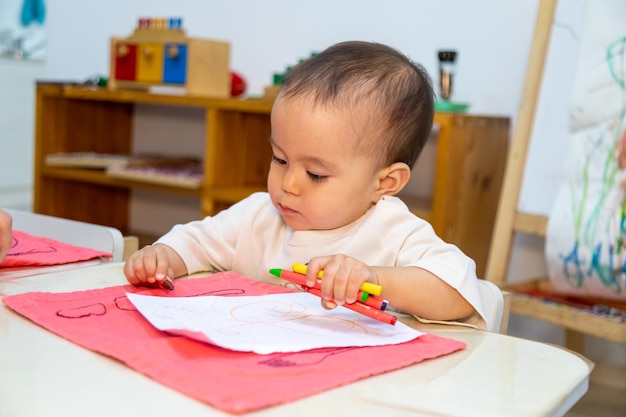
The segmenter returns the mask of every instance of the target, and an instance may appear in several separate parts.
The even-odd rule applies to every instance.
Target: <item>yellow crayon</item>
[[[382,293],[382,287],[379,285],[367,282],[365,282],[360,287],[361,291],[366,292],[372,295],[380,296]],[[307,265],[299,263],[294,263],[292,266],[293,271],[297,273],[305,275],[307,271]],[[321,279],[323,275],[323,271],[319,271],[318,278]]]

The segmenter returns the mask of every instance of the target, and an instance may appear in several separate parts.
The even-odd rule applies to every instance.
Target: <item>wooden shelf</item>
[[[52,178],[94,184],[125,188],[144,188],[159,191],[199,197],[203,194],[201,189],[192,189],[166,185],[162,185],[139,181],[135,181],[115,178],[107,175],[104,171],[100,170],[69,168],[45,167],[41,168],[41,176],[48,178]]]
[[[508,285],[503,274],[499,279],[492,279],[496,284],[510,292],[511,296],[511,302],[510,311],[515,314],[536,319],[560,326],[568,330],[622,343],[626,342],[626,321],[619,318],[594,314],[586,309],[525,294],[530,291],[535,291],[548,295],[554,293],[548,277],[539,277],[529,281]],[[514,233],[540,237],[545,239],[548,219],[544,216],[537,215],[521,212],[516,212],[513,218],[512,229]],[[626,311],[626,303],[611,300],[585,298],[590,303],[612,307]],[[508,259],[502,258],[502,269],[506,264]],[[494,265],[499,262],[495,259],[489,261]],[[493,249],[497,252],[502,249]]]
[[[141,188],[166,193],[199,197],[203,216],[211,215],[256,191],[265,191],[272,149],[269,144],[271,100],[216,99],[193,96],[163,95],[131,90],[113,90],[41,83],[37,86],[34,207],[36,212],[116,227],[124,233],[129,233],[128,217],[130,190]],[[436,113],[435,120],[437,131],[433,195],[427,198],[403,196],[414,213],[430,222],[440,237],[458,246],[476,261],[478,275],[483,274],[489,248],[508,146],[509,122],[507,118],[448,113]],[[204,179],[198,190],[111,177],[98,170],[45,166],[45,158],[49,153],[94,152],[113,154],[129,154],[132,148],[134,111],[137,104],[191,107],[205,109],[207,124],[203,155]]]
[[[77,86],[67,86],[47,85],[43,82],[38,89],[42,96],[70,98],[80,100],[117,102],[122,103],[138,103],[164,105],[174,105],[188,107],[201,107],[205,108],[214,107],[225,110],[267,114],[271,111],[272,102],[267,100],[255,99],[242,100],[238,99],[220,99],[204,97],[179,95],[153,94],[137,90],[111,90],[104,88],[88,88]]]
[[[203,215],[210,215],[244,198],[252,192],[265,190],[271,152],[268,140],[270,134],[269,121],[272,103],[261,100],[213,99],[200,97],[152,94],[140,91],[113,90],[41,83],[37,85],[35,140],[35,172],[34,211],[41,213],[112,226],[128,234],[130,189],[148,189],[166,193],[196,197],[200,200]],[[112,177],[99,170],[54,167],[45,165],[45,155],[64,152],[95,152],[113,154],[131,154],[135,104],[178,106],[205,109],[208,126],[204,140],[204,182],[196,189]]]
[[[549,303],[537,298],[522,295],[513,293],[511,300],[511,312],[517,314],[533,318],[564,327],[564,328],[609,340],[622,343],[626,342],[626,326],[623,321],[593,314],[584,310],[554,303]]]
[[[540,320],[560,326],[564,328],[621,343],[626,342],[626,322],[621,318],[596,314],[586,309],[525,294],[524,291],[535,290],[547,294],[552,293],[549,278],[541,278],[528,282],[505,288],[511,293],[511,312],[520,315]],[[623,310],[626,303],[613,302],[609,300],[594,299],[592,303],[618,308]]]

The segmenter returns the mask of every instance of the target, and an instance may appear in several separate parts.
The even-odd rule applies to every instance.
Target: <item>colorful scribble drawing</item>
[[[349,338],[354,337],[355,333],[369,334],[373,332],[362,324],[352,319],[321,314],[312,313],[308,311],[306,306],[291,301],[271,302],[261,300],[244,304],[231,309],[230,315],[239,326],[229,326],[220,330],[238,334],[249,326],[255,326],[261,323],[277,329],[288,328],[282,324],[296,321],[303,325],[297,328],[300,334],[307,333],[313,335],[317,334],[320,329],[331,329],[337,331],[337,338]],[[268,314],[260,315],[259,310],[263,310]]]
[[[569,183],[571,218],[574,236],[570,252],[561,251],[562,272],[567,282],[576,289],[585,289],[590,281],[596,280],[612,294],[619,295],[626,293],[626,132],[625,124],[626,116],[626,84],[624,80],[626,51],[626,37],[622,37],[612,42],[606,47],[605,62],[610,74],[611,85],[599,85],[596,89],[618,88],[622,97],[621,108],[616,111],[608,122],[600,123],[598,128],[588,131],[582,139],[585,143],[580,150],[582,161],[577,178]]]
[[[291,292],[280,294],[265,294],[258,296],[220,297],[161,297],[127,293],[129,299],[146,319],[157,329],[233,350],[263,354],[294,352],[310,349],[355,346],[373,346],[406,342],[419,337],[422,333],[402,323],[393,326],[343,307],[330,310],[323,309],[318,298],[306,292]]]
[[[305,292],[295,292],[287,294],[267,294],[260,296],[220,297],[159,297],[128,293],[128,298],[155,328],[173,334],[177,334],[232,350],[264,354],[292,352],[319,348],[357,346],[372,346],[405,342],[419,337],[421,333],[401,323],[391,326],[367,316],[342,307],[332,310],[323,309],[317,297]]]

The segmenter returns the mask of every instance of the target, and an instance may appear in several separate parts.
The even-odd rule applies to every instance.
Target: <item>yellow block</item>
[[[161,83],[163,74],[163,69],[164,45],[160,43],[142,43],[138,45],[137,55],[137,82]]]

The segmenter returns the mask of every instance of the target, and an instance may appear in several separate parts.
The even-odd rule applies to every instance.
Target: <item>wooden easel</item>
[[[557,0],[540,0],[532,45],[528,63],[521,104],[509,151],[495,224],[484,279],[494,282],[501,288],[510,292],[510,312],[561,326],[566,329],[566,346],[582,353],[584,334],[622,343],[626,342],[626,324],[617,319],[594,315],[580,308],[547,302],[539,298],[522,294],[520,290],[534,289],[549,293],[550,285],[548,278],[538,278],[522,285],[512,286],[506,283],[514,236],[518,233],[545,238],[547,222],[547,217],[524,213],[517,209],[524,171],[543,73],[556,7]],[[618,303],[619,307],[624,308],[622,303]]]

